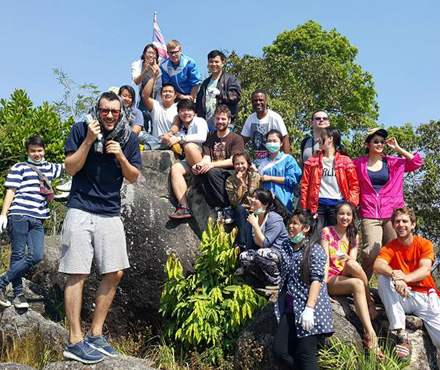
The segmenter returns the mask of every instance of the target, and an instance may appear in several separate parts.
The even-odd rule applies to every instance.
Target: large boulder
[[[151,367],[151,361],[146,360],[132,357],[128,356],[123,356],[116,358],[110,358],[106,357],[104,361],[98,363],[93,365],[86,365],[76,361],[62,361],[51,363],[45,366],[42,370],[111,370],[155,370],[155,368]]]
[[[176,161],[174,153],[170,151],[146,151],[141,153],[143,164],[138,181],[134,184],[124,183],[122,190],[122,207],[121,214],[125,229],[128,253],[131,266],[125,273],[117,292],[107,320],[107,327],[114,337],[134,330],[140,331],[148,325],[156,326],[162,317],[158,314],[160,295],[165,278],[164,269],[168,256],[174,253],[180,258],[185,273],[192,270],[200,249],[200,237],[207,223],[210,210],[204,199],[203,195],[196,190],[192,181],[189,182],[188,200],[195,217],[185,221],[170,220],[169,215],[174,211],[176,203],[171,191],[170,178],[170,168]],[[62,288],[67,278],[57,272],[61,251],[59,236],[46,237],[44,259],[33,274],[32,279],[47,289],[51,297],[58,297],[62,302]],[[84,288],[83,307],[82,317],[87,323],[91,318],[94,307],[94,302],[101,277],[94,266]]]
[[[276,293],[269,298],[269,304],[249,321],[239,336],[236,347],[234,359],[235,369],[242,370],[253,368],[261,368],[267,370],[283,370],[287,368],[278,363],[272,356],[272,349],[278,325],[275,318],[273,305],[276,299]],[[410,364],[408,369],[417,370],[440,370],[440,352],[433,344],[423,325],[422,319],[407,314],[406,324],[412,351]],[[348,344],[362,348],[362,326],[354,308],[352,299],[345,297],[335,297],[332,301],[332,306],[335,332],[333,336]],[[388,331],[389,325],[384,308],[380,303],[377,307],[379,315],[373,324],[378,335],[383,338],[390,338],[389,344],[392,348],[395,337]],[[378,296],[375,293],[376,301]]]

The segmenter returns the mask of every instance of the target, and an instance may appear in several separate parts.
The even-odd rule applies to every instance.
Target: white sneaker
[[[72,180],[69,180],[69,181],[63,184],[56,187],[56,189],[64,192],[70,192],[72,184]]]
[[[68,199],[70,192],[61,192],[63,193],[56,194],[54,198],[55,200],[60,202],[65,201]]]

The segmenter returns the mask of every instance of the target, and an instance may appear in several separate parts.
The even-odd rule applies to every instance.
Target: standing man
[[[300,158],[299,165],[302,170],[305,162],[318,151],[320,150],[318,140],[320,137],[322,130],[330,126],[330,124],[327,112],[323,110],[316,110],[312,115],[310,123],[312,130],[312,136],[307,135],[301,142],[300,147]]]
[[[197,116],[204,118],[207,122],[209,128],[215,129],[214,120],[214,110],[221,104],[225,104],[229,109],[231,113],[231,124],[236,120],[238,109],[238,103],[241,98],[241,88],[238,81],[234,75],[223,71],[226,61],[224,53],[218,50],[213,50],[208,55],[208,66],[211,76],[204,80],[197,95],[196,108]]]
[[[170,40],[167,45],[167,51],[169,58],[165,59],[161,65],[162,77],[162,84],[170,82],[175,86],[177,92],[176,96],[178,100],[189,99],[195,102],[198,88],[201,82],[201,76],[196,62],[191,58],[182,54],[181,45],[177,40]]]
[[[267,108],[267,93],[261,90],[257,90],[252,93],[251,100],[254,111],[247,119],[242,130],[241,134],[246,144],[251,139],[254,151],[254,162],[258,168],[258,166],[269,153],[266,147],[266,136],[269,131],[274,129],[280,131],[283,137],[281,149],[284,153],[289,154],[290,152],[290,144],[286,127],[281,115]]]
[[[198,186],[204,194],[206,200],[209,205],[214,208],[218,208],[219,216],[224,218],[226,224],[232,223],[233,219],[233,213],[225,187],[227,178],[233,173],[232,155],[244,151],[244,142],[241,136],[230,131],[229,126],[231,122],[231,112],[226,105],[219,105],[215,110],[214,116],[216,130],[209,134],[203,146],[203,159],[199,162],[192,166],[192,171],[195,176],[196,182]]]
[[[124,269],[129,268],[124,229],[119,215],[121,202],[120,191],[124,178],[132,183],[137,182],[141,160],[137,136],[129,127],[125,108],[121,99],[114,92],[105,92],[100,97],[90,113],[95,120],[90,123],[80,122],[74,125],[65,144],[66,159],[65,166],[67,174],[73,177],[61,239],[62,251],[59,272],[69,275],[65,289],[65,306],[67,319],[69,326],[69,340],[64,349],[64,357],[80,361],[87,364],[99,362],[106,356],[117,357],[118,353],[111,347],[103,333],[103,326]],[[90,272],[93,256],[103,278],[97,292],[95,312],[89,333],[83,338],[80,319],[83,286]]]
[[[380,275],[378,280],[379,294],[384,305],[390,325],[390,330],[397,330],[397,344],[395,348],[397,355],[402,358],[409,358],[410,350],[407,333],[405,329],[405,314],[411,314],[421,318],[434,345],[440,348],[440,309],[437,290],[431,274],[431,267],[434,260],[434,252],[433,245],[429,240],[413,235],[416,224],[416,217],[413,210],[407,207],[395,208],[391,217],[392,225],[398,237],[382,247],[374,264],[374,272]]]

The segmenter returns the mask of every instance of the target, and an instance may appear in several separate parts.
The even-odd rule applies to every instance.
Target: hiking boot
[[[234,221],[234,214],[233,210],[231,206],[223,208],[223,212],[224,222],[226,224],[232,224]]]
[[[401,359],[409,359],[411,354],[410,346],[409,344],[408,333],[404,332],[404,333],[397,334],[396,344],[394,348],[395,348],[396,355]]]
[[[119,353],[109,344],[106,336],[102,335],[96,336],[92,336],[88,334],[87,334],[85,338],[85,341],[92,347],[98,351],[110,357],[118,357]]]
[[[29,308],[29,304],[26,299],[24,295],[25,294],[19,294],[13,299],[12,303],[16,309],[22,309]]]
[[[85,364],[91,364],[99,362],[104,360],[105,356],[94,348],[89,345],[85,340],[83,340],[75,344],[71,345],[66,342],[63,353],[63,356],[66,358],[75,360],[81,362]]]
[[[5,290],[0,288],[0,306],[4,308],[10,307],[11,306],[11,302],[5,297]]]
[[[192,218],[193,216],[192,212],[189,208],[185,207],[177,207],[175,211],[169,217],[169,218],[174,219],[183,219]]]

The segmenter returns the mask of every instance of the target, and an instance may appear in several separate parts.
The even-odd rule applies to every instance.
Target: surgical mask
[[[302,232],[299,233],[295,236],[294,237],[290,237],[291,242],[295,244],[297,244],[301,242],[302,240],[303,242],[304,236]]]
[[[275,153],[279,151],[280,149],[280,145],[279,143],[269,142],[265,144],[267,149],[270,153]]]
[[[44,157],[38,162],[34,161],[31,157],[28,156],[27,161],[33,164],[39,164],[43,162],[44,161]]]
[[[261,206],[260,208],[254,211],[253,212],[254,215],[258,215],[264,213],[264,210]]]

